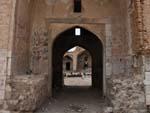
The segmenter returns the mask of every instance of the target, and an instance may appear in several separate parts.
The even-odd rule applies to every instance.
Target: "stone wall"
[[[121,75],[125,77],[115,77],[110,81],[113,85],[113,87],[110,87],[110,96],[113,107],[115,113],[120,113],[118,112],[125,113],[134,113],[132,112],[139,113],[146,113],[145,99],[144,90],[144,85],[141,78],[140,80],[140,77],[141,75],[131,77],[131,75],[129,78],[125,75]]]
[[[110,2],[102,3],[98,3],[98,1],[93,2],[89,1],[88,2],[83,0],[83,12],[80,14],[74,14],[72,11],[72,6],[71,2],[67,1],[67,2],[62,1],[58,2],[57,1],[50,4],[44,3],[43,1],[39,0],[39,1],[35,3],[35,8],[33,13],[32,26],[31,32],[33,34],[31,38],[31,51],[33,52],[31,60],[32,62],[31,67],[33,67],[35,71],[40,71],[37,73],[45,72],[43,67],[49,65],[45,63],[47,59],[43,60],[43,55],[48,55],[47,52],[52,50],[48,47],[48,51],[44,51],[44,48],[46,48],[49,46],[45,44],[47,39],[48,40],[49,40],[51,46],[50,47],[52,47],[52,43],[55,39],[52,34],[56,36],[58,35],[57,30],[57,28],[64,28],[67,25],[63,25],[68,22],[67,21],[63,23],[59,23],[59,18],[60,20],[64,18],[85,18],[87,19],[92,18],[96,18],[97,20],[100,18],[106,18],[110,19],[110,23],[103,23],[106,28],[104,32],[102,32],[102,35],[105,31],[106,33],[103,37],[99,37],[99,38],[103,38],[104,44],[104,48],[106,48],[105,52],[106,56],[106,62],[105,60],[106,66],[106,73],[108,74],[106,77],[107,94],[108,98],[110,95],[115,98],[111,98],[112,102],[112,104],[115,110],[121,111],[121,108],[125,110],[129,104],[131,107],[128,112],[131,112],[131,110],[137,110],[135,109],[145,102],[141,101],[137,101],[137,107],[130,105],[132,103],[125,103],[126,96],[122,96],[122,98],[118,100],[119,99],[115,96],[118,95],[123,95],[119,91],[122,91],[124,89],[124,93],[127,95],[131,95],[129,101],[134,101],[134,95],[128,94],[128,89],[127,87],[131,88],[131,91],[135,92],[135,94],[140,92],[141,93],[135,97],[138,98],[142,95],[143,95],[143,90],[139,88],[133,88],[135,87],[130,84],[132,84],[132,80],[136,80],[136,77],[130,80],[134,74],[133,75],[133,70],[132,66],[133,60],[131,53],[128,52],[130,48],[128,35],[130,31],[127,30],[127,16],[128,12],[127,8],[127,4],[125,0]],[[55,21],[54,25],[50,23],[45,23],[45,18],[48,20],[52,18],[56,19],[57,21]],[[114,87],[116,87],[118,91],[118,93],[119,94],[113,93],[111,94],[111,91]],[[140,79],[138,83],[134,83],[136,84],[140,84],[141,88],[144,85],[140,83],[144,80]],[[46,26],[50,27],[49,28],[49,34],[47,34]],[[86,26],[92,26],[87,23],[84,23],[88,25],[83,25]],[[82,24],[78,24],[74,23],[79,26]],[[64,30],[60,29],[61,31],[59,32],[64,32],[62,31]],[[117,81],[121,81],[119,83],[115,82]],[[99,12],[95,11],[99,9]],[[117,103],[121,105],[119,105],[115,104]],[[74,25],[70,25],[70,27],[72,26]],[[129,82],[129,86],[127,86],[128,84]],[[101,29],[100,26],[99,29]],[[46,57],[47,58],[51,56]],[[108,24],[110,25],[105,25]],[[89,29],[92,30],[94,29]]]
[[[123,112],[124,113],[131,113],[135,112],[140,113],[145,113],[144,83],[143,83],[145,72],[149,71],[145,67],[143,71],[143,66],[147,66],[146,62],[137,64],[143,59],[142,54],[149,58],[150,42],[149,38],[150,34],[150,23],[149,16],[150,4],[149,0],[129,0],[129,5],[127,5],[127,0],[116,0],[112,1],[106,0],[108,2],[99,2],[99,0],[83,0],[83,12],[80,14],[73,13],[72,3],[68,0],[53,1],[49,0],[17,0],[16,5],[14,0],[1,0],[0,3],[0,73],[0,109],[20,111],[28,111],[33,110],[40,106],[43,101],[52,93],[51,86],[50,87],[52,81],[48,78],[52,78],[51,71],[51,51],[53,42],[59,33],[73,26],[79,25],[85,27],[98,36],[104,45],[104,73],[106,79],[105,82],[106,95],[109,99],[115,113]],[[30,67],[35,75],[23,75]],[[71,24],[66,23],[71,20],[61,22],[58,20],[71,19],[69,18],[76,20]],[[79,19],[91,20],[86,23],[83,23]],[[49,73],[49,76],[42,76],[42,73]],[[56,21],[53,23],[49,22],[50,18]],[[14,75],[22,75],[21,77],[17,76],[11,76]],[[10,62],[12,59],[12,64],[10,67]],[[16,12],[14,10],[16,6]],[[11,48],[13,43],[13,49]],[[13,25],[15,23],[15,28]],[[14,16],[15,21],[13,19]]]
[[[149,0],[137,0],[134,2],[134,6],[135,6],[133,10],[132,14],[131,12],[133,20],[131,21],[134,23],[133,27],[134,25],[133,33],[134,31],[133,36],[133,40],[135,44],[133,47],[133,50],[134,48],[136,53],[149,54],[149,46],[150,40],[149,42],[150,30],[150,23],[149,19],[150,15],[149,13],[150,9],[150,4]]]
[[[38,77],[35,75],[26,75],[22,76],[16,76],[12,79],[10,84],[11,86],[11,93],[6,93],[6,101],[5,110],[14,111],[34,111],[34,110],[39,108],[46,100],[50,95],[49,91],[48,90],[48,82],[47,75],[38,75]]]

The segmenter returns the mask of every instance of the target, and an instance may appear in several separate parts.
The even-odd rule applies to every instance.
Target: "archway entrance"
[[[85,49],[81,47],[77,46],[74,47],[65,52],[63,59],[63,69],[64,83],[64,87],[83,87],[90,88],[91,86],[91,82],[92,82],[91,78],[92,72],[92,59],[90,53]],[[68,62],[72,64],[72,69],[71,67],[69,71],[68,69]],[[70,58],[66,58],[67,57],[70,56],[71,58],[70,57],[71,60],[68,59]]]
[[[84,48],[90,52],[92,59],[92,87],[94,88],[98,88],[102,93],[103,91],[103,47],[102,43],[96,35],[89,31],[81,27],[74,27],[70,29],[65,31],[59,35],[56,39],[53,44],[52,62],[53,74],[53,89],[58,88],[62,88],[64,83],[63,82],[63,66],[62,68],[63,60],[63,56],[66,51],[71,48],[77,46],[83,47]]]

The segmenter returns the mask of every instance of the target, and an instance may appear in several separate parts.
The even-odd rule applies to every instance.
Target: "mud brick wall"
[[[15,110],[22,111],[33,111],[43,104],[43,103],[49,96],[50,95],[48,91],[47,84],[48,82],[47,75],[40,75],[37,77],[33,75],[30,77],[29,75],[25,75],[23,76],[17,76],[14,78],[12,80],[11,85],[10,83],[12,92],[8,94],[6,92],[8,99],[6,100],[7,106],[6,110],[15,111]],[[27,76],[29,77],[26,77]]]

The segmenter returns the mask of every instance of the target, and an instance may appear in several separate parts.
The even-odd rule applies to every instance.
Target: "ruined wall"
[[[29,76],[26,75],[22,76],[16,76],[11,80],[11,84],[12,90],[10,93],[6,93],[7,99],[6,104],[8,105],[5,108],[5,110],[12,111],[34,111],[34,110],[39,108],[46,100],[50,95],[50,94],[47,87],[47,81],[48,83],[47,75],[39,75],[39,77],[34,76],[36,75]]]
[[[48,46],[44,44],[48,39],[51,48],[52,47],[52,43],[58,34],[57,30],[61,32],[66,29],[64,28],[69,28],[76,25],[82,26],[92,31],[96,34],[95,31],[100,31],[105,35],[99,37],[104,43],[104,48],[105,48],[104,52],[106,55],[105,59],[106,67],[106,79],[107,95],[111,101],[114,108],[116,112],[124,110],[124,111],[129,113],[135,110],[144,109],[144,89],[141,87],[145,85],[143,83],[143,79],[140,74],[133,76],[134,67],[132,69],[133,63],[132,48],[132,42],[130,34],[131,30],[129,30],[128,21],[128,6],[126,0],[122,0],[110,1],[102,3],[98,1],[91,1],[83,0],[83,12],[79,14],[73,13],[72,5],[71,1],[66,1],[44,2],[40,0],[36,3],[33,15],[32,26],[32,32],[31,43],[31,51],[36,50],[37,54],[33,53],[31,57],[32,62],[31,66],[40,73],[46,72],[45,67],[43,70],[43,67],[47,66],[47,59],[43,59],[43,55],[48,55],[44,48],[50,52],[51,50]],[[97,25],[97,30],[90,26],[96,26],[93,20],[90,24],[86,23],[82,25],[77,23],[68,25],[66,20],[59,24],[59,19],[66,19],[68,18],[78,18],[83,19],[81,18],[92,19],[109,19],[111,23],[102,23],[106,28],[103,32],[99,29],[104,29]],[[54,24],[49,23],[49,21],[44,21],[47,20],[52,19],[56,20]],[[50,27],[49,28],[49,33],[47,34],[46,26]],[[34,59],[38,53],[39,59]],[[127,103],[124,101],[129,97]],[[37,45],[33,43],[38,41]],[[48,57],[51,58],[51,52]],[[128,105],[131,107],[127,110]],[[35,32],[39,32],[37,36]],[[117,99],[119,95],[121,99]],[[134,28],[129,28],[134,30],[135,26]],[[137,84],[140,87],[136,87]],[[135,28],[135,32],[137,32],[136,30]],[[129,90],[131,90],[129,94]],[[133,19],[134,22],[134,16]],[[133,101],[133,103],[130,102]],[[57,22],[58,19],[58,24]]]
[[[51,81],[48,80],[51,75],[51,55],[52,43],[59,33],[73,26],[78,25],[88,29],[94,33],[103,41],[104,47],[104,63],[105,73],[104,73],[106,80],[107,96],[115,113],[123,112],[124,113],[132,113],[134,112],[145,113],[145,103],[143,77],[141,71],[137,73],[143,66],[141,56],[136,58],[132,54],[132,52],[137,55],[136,53],[143,53],[144,49],[146,54],[148,54],[149,46],[150,27],[149,14],[149,0],[136,0],[133,6],[131,2],[132,11],[128,15],[128,9],[127,0],[115,0],[101,3],[99,0],[83,0],[83,12],[80,14],[73,13],[72,5],[71,1],[67,0],[54,1],[48,0],[32,0],[32,5],[33,9],[30,9],[29,3],[31,0],[18,0],[17,4],[20,4],[16,10],[16,24],[13,45],[13,57],[11,57],[11,43],[11,39],[10,38],[13,31],[10,18],[15,14],[12,9],[15,0],[1,0],[0,3],[0,48],[0,69],[1,67],[0,76],[0,108],[11,110],[24,110],[31,111],[37,107],[38,107],[47,96],[46,94],[52,93],[51,87]],[[29,67],[29,60],[30,62],[30,67],[36,75],[35,80],[33,78],[26,75],[20,78],[20,77],[8,79],[5,88],[6,72],[12,70],[7,67],[9,62],[8,63],[10,56],[12,60],[12,65],[11,67],[14,74],[23,74]],[[90,23],[80,23],[68,24],[67,20],[63,23],[56,22],[57,20],[70,18],[77,19],[85,18],[86,20],[93,19]],[[94,19],[98,22],[102,19],[108,18],[109,23],[105,22],[97,25]],[[48,19],[52,19],[56,20],[54,24],[49,23]],[[49,77],[45,78],[44,74],[39,73],[48,73],[49,70]],[[5,104],[3,104],[4,94],[5,96]],[[30,60],[29,57],[28,49],[30,49]],[[30,11],[32,15],[28,15]],[[29,23],[29,16],[31,20]],[[148,71],[150,70],[146,69],[144,70]]]
[[[133,33],[132,33],[134,45],[133,48],[134,49],[136,53],[145,54],[145,53],[147,54],[148,53],[149,55],[149,45],[150,27],[149,28],[150,23],[149,19],[150,15],[149,13],[150,9],[150,4],[149,0],[135,0],[137,1],[133,2],[133,5],[131,9],[132,9],[131,14],[132,22],[134,23],[132,29],[133,27]]]
[[[123,1],[120,1],[118,6],[120,6],[120,16],[118,17],[119,21],[117,19],[112,22],[112,27],[114,27],[115,29],[112,28],[112,53],[111,57],[108,57],[111,59],[106,59],[110,62],[112,62],[112,70],[113,74],[111,75],[111,79],[108,78],[106,82],[107,82],[107,90],[109,95],[108,97],[111,101],[114,108],[114,112],[116,112],[120,111],[124,113],[141,112],[139,113],[145,112],[145,101],[144,88],[143,79],[144,81],[143,75],[138,73],[133,73],[137,70],[140,71],[141,65],[139,69],[133,67],[135,62],[139,66],[141,64],[137,63],[140,62],[140,56],[134,63],[134,60],[132,47],[134,43],[134,41],[132,44],[132,37],[130,33],[136,29],[132,29],[130,25],[135,24],[130,21],[129,19],[128,12],[129,11],[128,6],[128,2],[130,2],[131,1],[126,1],[126,2],[122,0]]]

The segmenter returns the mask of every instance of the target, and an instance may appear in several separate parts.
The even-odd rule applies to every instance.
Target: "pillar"
[[[73,55],[73,71],[77,71],[77,55],[75,55],[77,54]]]

